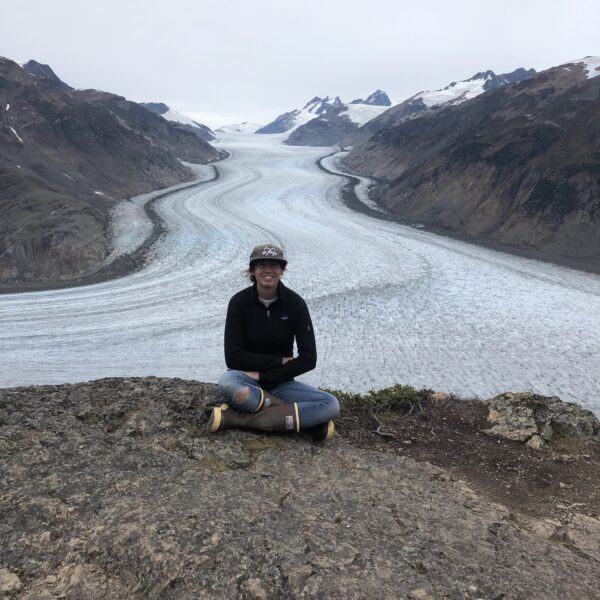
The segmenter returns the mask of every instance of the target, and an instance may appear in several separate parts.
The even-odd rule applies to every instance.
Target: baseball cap
[[[283,267],[287,266],[287,261],[281,248],[273,244],[261,244],[254,247],[251,253],[249,264],[252,268],[253,263],[259,260],[269,260],[281,262]]]

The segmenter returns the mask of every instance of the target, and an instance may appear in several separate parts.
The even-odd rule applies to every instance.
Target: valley
[[[291,263],[283,281],[306,298],[312,314],[319,354],[318,368],[302,378],[312,384],[358,392],[400,383],[483,399],[507,390],[528,390],[580,403],[600,413],[600,277],[560,266],[501,253],[354,211],[343,203],[340,192],[346,180],[318,169],[317,163],[330,149],[286,146],[278,135],[223,134],[220,144],[231,156],[216,165],[221,177],[195,188],[179,190],[154,205],[167,226],[144,268],[126,277],[83,287],[0,296],[0,388],[28,384],[75,382],[109,376],[158,375],[214,382],[224,368],[222,337],[227,301],[234,292],[247,285],[243,275],[249,251],[255,244],[269,240],[284,247]]]

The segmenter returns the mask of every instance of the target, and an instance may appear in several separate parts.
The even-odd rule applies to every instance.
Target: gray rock
[[[4,568],[0,568],[0,593],[8,595],[15,593],[21,589],[21,583],[19,577],[15,574]]]
[[[600,423],[597,417],[590,411],[577,404],[562,402],[558,397],[546,397],[530,393],[513,393],[507,392],[488,400],[488,420],[493,426],[485,431],[490,434],[516,441],[527,442],[528,446],[538,450],[546,442],[555,441],[559,438],[569,438],[580,441],[600,442]]]

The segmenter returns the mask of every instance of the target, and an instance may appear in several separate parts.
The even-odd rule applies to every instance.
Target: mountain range
[[[392,108],[369,125],[374,133],[350,152],[344,162],[353,172],[375,179],[379,201],[391,212],[405,219],[429,225],[466,236],[532,252],[536,255],[586,261],[600,267],[600,94],[600,58],[587,57],[517,80],[495,85],[474,97],[448,102],[430,101],[434,97],[420,95]],[[416,102],[430,105],[417,113],[408,109]]]
[[[0,283],[9,284],[31,281],[72,279],[95,269],[108,253],[110,242],[110,210],[117,200],[193,179],[193,174],[179,159],[202,163],[218,159],[220,153],[194,133],[123,97],[96,90],[75,90],[60,80],[49,66],[30,61],[22,67],[7,58],[0,58],[0,222]]]
[[[216,129],[217,133],[287,133],[286,144],[320,146],[340,145],[353,147],[343,161],[352,172],[373,179],[377,201],[401,219],[540,256],[581,261],[600,270],[600,92],[600,58],[588,57],[540,72],[522,68],[500,75],[485,70],[466,80],[454,82],[439,90],[420,92],[396,105],[379,89],[367,98],[344,102],[338,97],[314,97],[301,108],[286,112],[264,127],[245,122]],[[0,284],[9,285],[25,282],[72,279],[93,271],[105,258],[110,248],[110,210],[118,200],[194,178],[181,161],[207,163],[222,155],[204,140],[216,134],[209,129],[159,102],[140,104],[100,90],[76,90],[61,80],[48,65],[30,61],[22,66],[0,57]]]
[[[337,145],[350,146],[362,143],[380,130],[397,120],[398,116],[403,117],[420,113],[435,106],[460,104],[490,90],[522,80],[535,74],[535,69],[518,68],[514,72],[497,75],[491,70],[478,73],[466,80],[453,82],[439,90],[421,92],[394,106],[385,92],[377,90],[365,100],[359,99],[344,104],[337,96],[332,102],[329,97],[323,98],[315,97],[303,107],[283,114],[267,125],[260,129],[256,133],[290,133],[284,143],[291,145],[324,146]]]
[[[441,89],[430,91],[422,91],[412,96],[364,124],[356,131],[341,141],[345,145],[352,146],[363,142],[367,140],[379,131],[395,123],[400,119],[421,113],[432,107],[451,106],[463,103],[474,98],[487,91],[528,78],[535,74],[535,69],[518,68],[512,72],[498,75],[490,70],[476,74],[469,79],[453,82]]]
[[[392,103],[385,92],[377,90],[365,100],[357,99],[345,104],[337,95],[333,100],[329,96],[312,98],[300,109],[296,109],[279,115],[275,120],[256,131],[257,134],[290,133],[285,142],[291,145],[331,145],[337,143],[341,134],[345,135],[357,129],[365,122],[372,119],[386,110]]]

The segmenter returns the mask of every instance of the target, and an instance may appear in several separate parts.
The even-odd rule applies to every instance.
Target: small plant
[[[422,403],[427,400],[430,394],[429,390],[417,390],[411,386],[396,384],[396,385],[378,390],[372,390],[365,394],[358,394],[329,389],[327,391],[339,399],[342,414],[351,414],[364,413],[368,414],[397,413],[405,414],[412,412],[416,409],[422,410]]]

